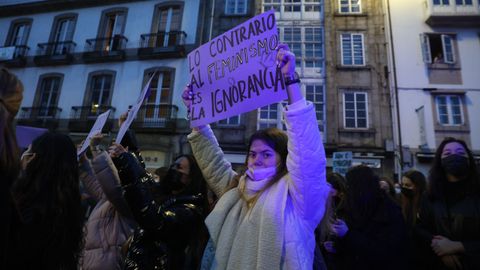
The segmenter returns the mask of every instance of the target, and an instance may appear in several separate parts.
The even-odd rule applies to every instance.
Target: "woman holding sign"
[[[202,126],[194,129],[188,137],[194,154],[205,178],[219,199],[214,209],[205,221],[210,234],[210,240],[204,253],[201,269],[312,269],[315,244],[314,231],[324,213],[326,199],[330,189],[325,179],[326,163],[325,154],[313,104],[305,100],[301,92],[298,77],[295,77],[295,56],[285,44],[278,45],[276,61],[285,79],[289,100],[285,114],[287,133],[274,128],[257,131],[250,139],[245,165],[249,168],[244,175],[238,175],[234,172],[219,146],[213,133],[209,126]],[[185,105],[190,109],[193,93],[188,86],[182,95]]]

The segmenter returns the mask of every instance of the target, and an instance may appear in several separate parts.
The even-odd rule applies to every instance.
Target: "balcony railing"
[[[26,62],[26,57],[28,52],[30,48],[28,46],[24,45],[13,45],[15,46],[0,47],[0,49],[2,49],[10,47],[14,47],[14,50],[12,59],[5,60],[1,61],[8,67],[20,67],[25,66]]]
[[[470,5],[457,5],[455,0],[450,0],[448,5],[433,4],[437,0],[427,0],[426,15],[426,23],[432,26],[449,26],[456,27],[460,26],[469,27],[480,27],[480,2],[473,0]]]
[[[171,31],[169,32],[163,32],[144,34],[141,35],[140,46],[138,53],[140,57],[147,58],[162,58],[177,57],[181,57],[185,56],[185,39],[187,35],[184,31]]]
[[[151,105],[142,105],[138,111],[136,119],[133,121],[132,126],[133,129],[144,132],[149,131],[155,131],[159,129],[168,130],[174,132],[176,125],[176,120],[178,111],[178,107],[176,105],[168,104],[153,104]]]
[[[37,56],[35,56],[34,61],[37,65],[62,65],[71,63],[73,60],[73,53],[75,49],[76,43],[72,41],[64,41],[60,42],[40,43],[38,45]]]
[[[113,119],[115,108],[110,106],[99,105],[101,106],[72,106],[71,113],[69,123],[69,129],[72,131],[81,131],[85,132],[89,130],[93,125],[97,118],[100,114],[105,112],[110,109],[111,111],[105,127],[108,130],[112,128],[113,124]]]
[[[56,128],[58,125],[62,109],[58,107],[54,106],[41,106],[37,107],[21,107],[18,118],[18,123],[30,126],[48,128],[52,130]]]
[[[118,61],[125,59],[125,50],[128,40],[125,36],[121,35],[115,35],[112,37],[105,37],[93,39],[87,39],[86,42],[85,51],[83,55],[84,62],[95,62]]]

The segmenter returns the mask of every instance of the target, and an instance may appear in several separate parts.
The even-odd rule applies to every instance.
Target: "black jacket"
[[[457,254],[459,260],[464,270],[480,269],[480,196],[476,194],[465,195],[453,197],[447,196],[442,200],[427,201],[430,203],[424,204],[420,212],[419,223],[415,232],[424,236],[423,239],[428,240],[424,246],[428,248],[423,252],[428,255],[425,258],[430,266],[428,269],[447,269],[440,260],[429,247],[431,239],[434,235],[441,235],[453,241],[461,241],[466,251],[462,254]]]
[[[337,262],[341,262],[337,269],[375,270],[376,269],[380,270],[399,269],[397,270],[409,269],[409,260],[407,251],[408,243],[407,231],[400,208],[389,198],[384,197],[377,205],[373,215],[362,224],[353,224],[347,217],[347,224],[349,229],[346,235],[342,238],[337,239],[336,244],[338,255]]]
[[[150,174],[146,173],[132,154],[124,153],[118,158],[114,159],[124,190],[124,195],[131,209],[135,219],[139,225],[128,248],[125,269],[192,269],[197,268],[185,251],[192,249],[203,223],[202,206],[202,195],[176,195],[164,196],[162,200],[155,200],[153,192],[155,184]]]

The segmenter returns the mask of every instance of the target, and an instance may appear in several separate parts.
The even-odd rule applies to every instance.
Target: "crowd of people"
[[[447,137],[438,147],[428,177],[416,170],[404,172],[397,189],[392,180],[378,175],[368,166],[351,167],[346,174],[327,173],[325,152],[313,104],[305,99],[297,81],[286,81],[288,104],[285,108],[286,132],[273,128],[258,131],[250,137],[243,171],[234,171],[225,157],[209,125],[194,127],[188,137],[193,154],[177,156],[169,167],[158,168],[153,175],[146,170],[133,132],[129,131],[121,142],[104,147],[100,133],[91,139],[89,149],[77,157],[77,147],[69,136],[48,132],[36,138],[25,151],[18,149],[14,132],[14,118],[22,101],[23,85],[10,71],[0,69],[0,162],[1,188],[0,269],[280,269],[480,269],[480,179],[472,152],[462,140]],[[285,44],[277,48],[277,68],[286,76],[292,77],[295,70],[295,56]],[[192,88],[187,85],[182,95],[185,106],[190,109],[193,98]],[[86,214],[82,202],[86,197],[95,203],[93,209]]]

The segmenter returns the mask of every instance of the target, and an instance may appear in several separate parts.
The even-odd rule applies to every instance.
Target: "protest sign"
[[[79,156],[86,150],[90,143],[92,137],[97,134],[102,132],[102,130],[107,120],[111,110],[107,110],[107,111],[99,115],[89,133],[82,146],[78,151],[77,149],[77,156]]]
[[[215,38],[188,54],[188,63],[190,75],[190,83],[194,94],[190,113],[191,127],[203,125],[287,99],[286,89],[281,72],[276,65],[276,48],[279,43],[274,11],[270,10],[251,19]]]
[[[338,173],[344,176],[352,164],[352,152],[334,152],[333,155],[333,160],[332,164],[333,168],[333,172]]]
[[[120,143],[124,136],[126,132],[135,118],[142,104],[145,99],[149,94],[150,84],[152,80],[156,74],[156,72],[154,72],[142,90],[142,91],[139,96],[136,103],[128,112],[126,120],[123,122],[119,129],[119,131],[115,140],[116,143],[120,144]]]
[[[33,127],[16,125],[16,133],[17,143],[20,148],[26,148],[31,144],[34,139],[38,137],[49,130],[46,129]]]

